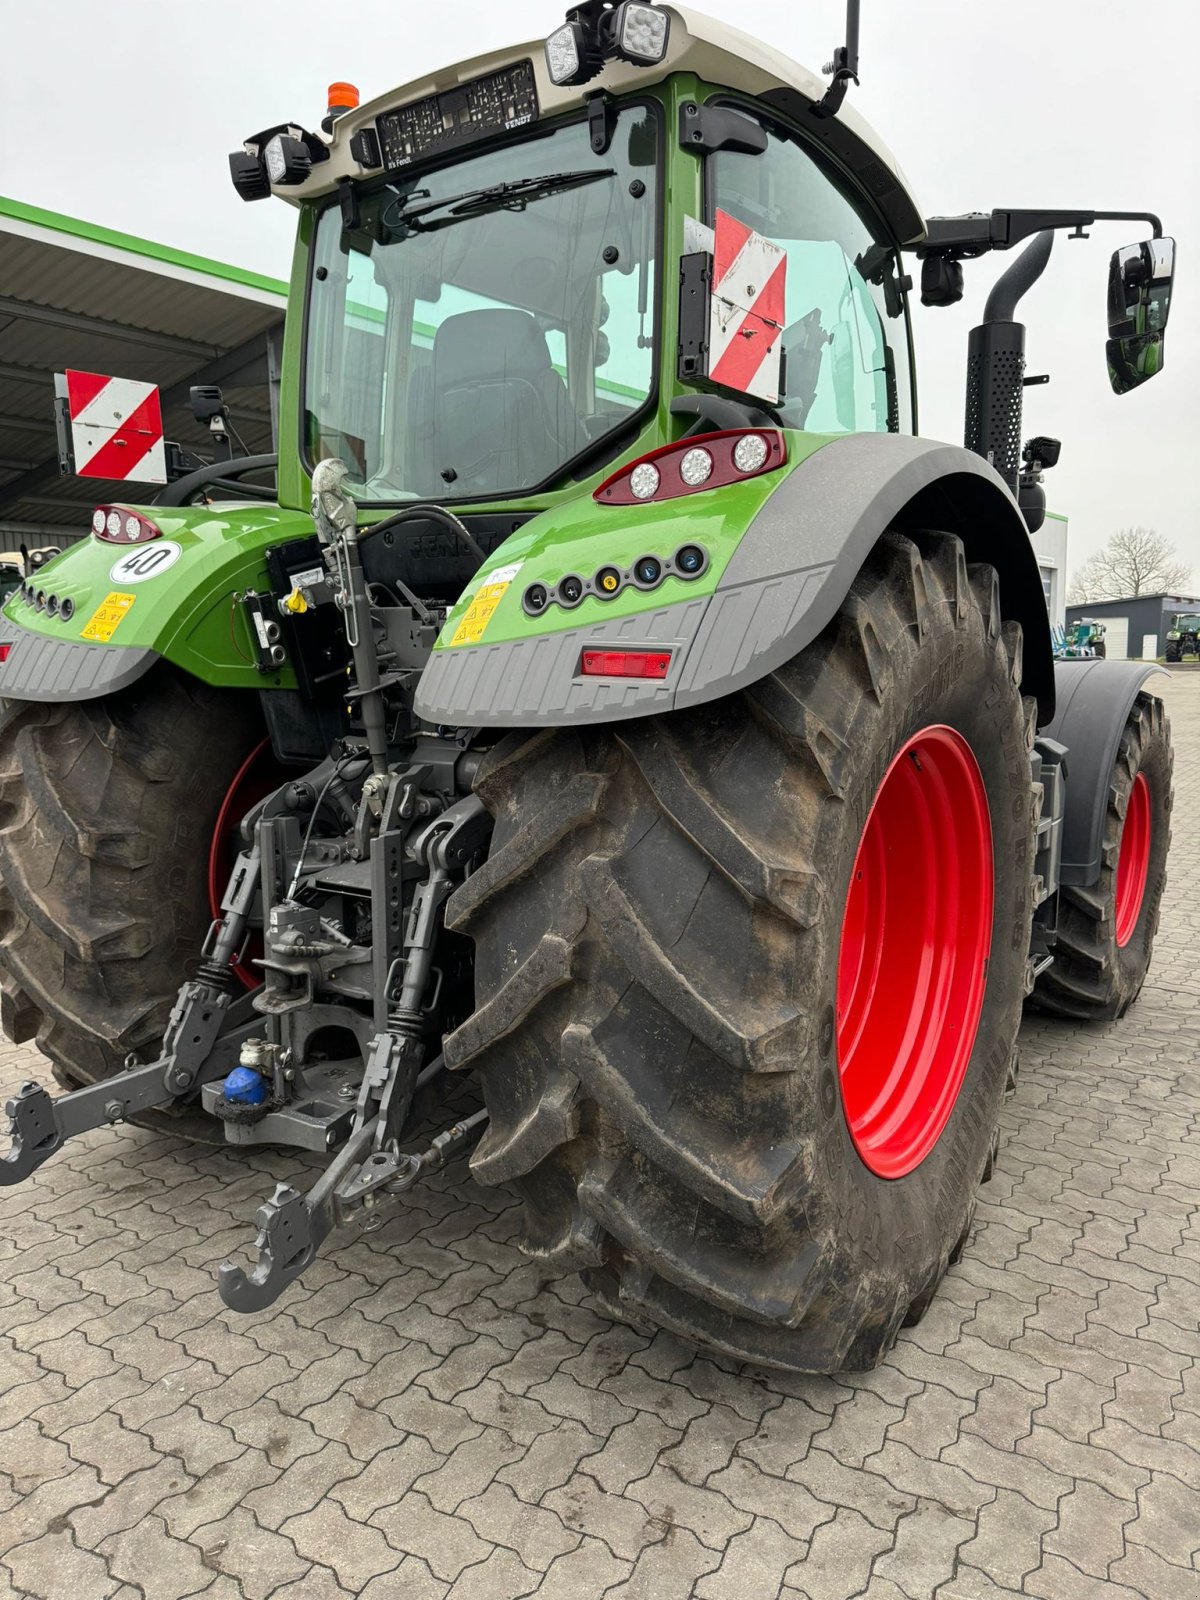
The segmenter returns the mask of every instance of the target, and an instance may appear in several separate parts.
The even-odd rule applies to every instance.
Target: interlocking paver
[[[783,1591],[784,1596],[800,1594],[808,1600],[842,1600],[845,1596],[855,1594],[865,1585],[875,1557],[892,1546],[893,1538],[869,1524],[855,1511],[841,1506],[832,1517],[815,1530],[806,1558],[786,1572]]]
[[[215,1261],[244,1247],[254,1209],[276,1180],[294,1181],[308,1158],[265,1150],[234,1156],[132,1128],[98,1130],[53,1159],[28,1186],[0,1191],[0,1593],[4,1600],[183,1600],[601,1600],[801,1600],[1192,1600],[1200,1581],[1200,1045],[1200,672],[1167,683],[1177,742],[1175,841],[1155,969],[1135,1009],[1113,1026],[1080,1028],[1030,1014],[1023,1025],[1020,1088],[1003,1112],[1007,1143],[979,1205],[971,1244],[927,1314],[875,1371],[832,1380],[765,1372],[697,1355],[677,1337],[615,1326],[599,1314],[579,1279],[558,1280],[516,1255],[513,1197],[478,1188],[460,1163],[417,1191],[378,1233],[343,1235],[272,1311],[244,1320],[223,1310],[212,1289]],[[0,1096],[41,1069],[28,1048],[0,1044]]]
[[[1059,1525],[1064,1502],[1060,1502],[1058,1511],[1037,1507],[1018,1493],[1001,1488],[994,1500],[980,1509],[976,1531],[957,1549],[957,1559],[982,1571],[999,1586],[1019,1589],[1026,1573],[1035,1570],[1040,1562],[1044,1536]],[[903,1581],[910,1581],[907,1571]]]
[[[397,1551],[411,1553],[422,1558],[436,1577],[451,1583],[467,1568],[486,1558],[492,1546],[478,1537],[467,1521],[438,1512],[424,1496],[413,1490],[399,1503],[386,1506],[373,1514],[371,1533],[377,1527]]]
[[[648,1473],[668,1447],[678,1445],[682,1437],[680,1430],[667,1426],[655,1413],[641,1413],[613,1428],[603,1446],[583,1459],[582,1467],[607,1493],[619,1494],[624,1492],[630,1483]],[[737,1436],[731,1436],[725,1460],[715,1465],[727,1464]]]
[[[454,1512],[465,1501],[482,1492],[493,1482],[502,1468],[523,1458],[524,1450],[498,1428],[488,1428],[482,1433],[461,1443],[442,1464],[416,1480],[416,1485],[439,1511]]]
[[[286,1520],[279,1529],[283,1539],[291,1541],[300,1555],[329,1567],[336,1573],[340,1582],[353,1593],[357,1593],[368,1580],[399,1566],[403,1551],[392,1546],[384,1533],[350,1519],[340,1505],[326,1498],[314,1508]]]
[[[555,1427],[536,1435],[531,1442],[521,1447],[521,1454],[497,1473],[498,1481],[509,1484],[522,1499],[532,1503],[551,1489],[561,1487],[573,1474],[584,1459],[594,1457],[601,1444],[600,1439],[573,1421],[562,1421]]]
[[[111,1535],[96,1547],[114,1576],[137,1586],[148,1600],[182,1600],[209,1587],[213,1579],[213,1568],[206,1563],[200,1549],[188,1541],[172,1540],[162,1520],[151,1514],[132,1527]]]
[[[1137,1516],[1137,1504],[1120,1499],[1091,1482],[1081,1481],[1059,1503],[1057,1510],[1057,1525],[1049,1528],[1043,1540],[1043,1550],[1068,1560],[1083,1573],[1098,1579],[1105,1579],[1112,1563],[1123,1554],[1125,1526]]]

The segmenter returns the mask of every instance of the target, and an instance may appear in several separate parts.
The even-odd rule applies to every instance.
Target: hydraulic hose
[[[440,522],[452,532],[469,550],[476,560],[477,566],[482,565],[486,558],[485,552],[459,518],[444,508],[431,504],[413,504],[359,531],[359,538],[366,538],[387,530],[393,529],[406,522],[415,520]]]

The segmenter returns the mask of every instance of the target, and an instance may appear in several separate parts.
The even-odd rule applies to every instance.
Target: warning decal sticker
[[[494,570],[476,593],[450,641],[451,646],[479,644],[491,618],[508,588],[520,569],[521,562]]]
[[[104,643],[109,642],[123,619],[134,605],[136,596],[130,593],[110,592],[92,615],[79,636],[85,640]]]

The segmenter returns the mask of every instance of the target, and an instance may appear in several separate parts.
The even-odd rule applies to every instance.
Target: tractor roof
[[[865,187],[902,243],[910,243],[924,236],[924,221],[899,166],[875,131],[847,104],[832,118],[817,118],[809,113],[825,92],[824,81],[770,46],[716,19],[676,5],[663,6],[672,19],[668,51],[662,64],[649,68],[614,59],[599,76],[580,88],[554,86],[546,70],[541,38],[460,62],[383,94],[340,118],[334,125],[329,160],[320,162],[302,185],[274,188],[274,194],[296,202],[333,192],[340,181],[370,176],[349,151],[354,134],[381,114],[420,101],[528,59],[533,63],[541,119],[582,106],[585,97],[601,90],[627,95],[678,72],[693,73],[703,81],[756,97],[794,121],[804,120],[808,133]]]

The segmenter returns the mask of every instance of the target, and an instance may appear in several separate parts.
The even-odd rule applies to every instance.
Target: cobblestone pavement
[[[220,1309],[212,1269],[245,1243],[255,1205],[296,1162],[276,1153],[244,1161],[132,1129],[98,1131],[47,1165],[29,1187],[0,1193],[0,1545],[13,1594],[60,1600],[236,1600],[545,1599],[848,1600],[988,1600],[1016,1593],[1060,1600],[1189,1600],[1200,1595],[1200,960],[1200,674],[1176,675],[1165,687],[1178,745],[1173,878],[1151,980],[1127,1021],[1105,1029],[1027,1022],[1019,1091],[1005,1112],[1007,1143],[971,1243],[926,1316],[876,1372],[840,1380],[783,1378],[702,1359],[672,1337],[647,1338],[602,1320],[575,1281],[547,1283],[513,1249],[514,1210],[455,1169],[379,1231],[339,1240],[272,1313],[242,1320]],[[0,1054],[3,1090],[36,1069],[30,1051]]]

